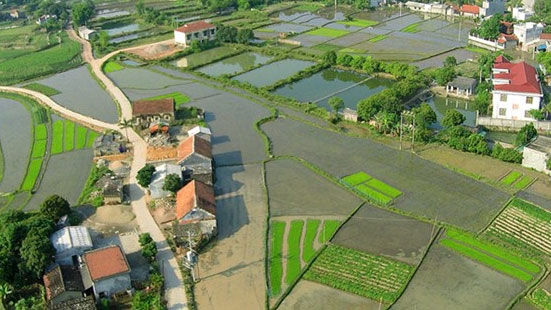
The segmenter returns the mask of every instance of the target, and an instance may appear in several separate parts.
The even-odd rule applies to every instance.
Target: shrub
[[[138,184],[143,187],[147,187],[151,183],[151,179],[154,172],[155,172],[155,168],[154,166],[150,164],[146,164],[144,167],[139,170],[137,176]]]

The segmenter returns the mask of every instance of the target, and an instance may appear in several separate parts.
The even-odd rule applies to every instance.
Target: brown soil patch
[[[111,205],[97,208],[94,213],[89,216],[82,224],[106,236],[114,235],[122,233],[134,231],[138,226],[136,222],[134,212],[133,214],[131,206],[119,205]]]
[[[184,49],[176,44],[165,41],[163,42],[155,43],[137,48],[131,49],[126,50],[126,52],[136,55],[143,59],[148,60],[160,59],[171,55]]]
[[[148,146],[147,151],[147,155],[146,160],[149,161],[155,161],[172,159],[176,159],[177,157],[177,148],[170,146],[160,146],[158,147]]]

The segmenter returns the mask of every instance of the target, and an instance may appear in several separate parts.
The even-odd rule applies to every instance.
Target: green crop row
[[[286,224],[285,222],[273,221],[271,224],[271,236],[270,234],[271,242],[269,263],[270,277],[270,282],[271,296],[278,296],[281,292],[281,284],[283,272],[282,260],[283,242],[283,237],[285,229]]]
[[[369,180],[373,178],[372,177],[366,173],[361,171],[344,177],[341,180],[348,184],[352,186],[354,186]]]
[[[47,129],[45,124],[38,124],[36,125],[35,126],[35,140],[43,140],[47,139]]]
[[[65,152],[74,150],[74,142],[75,124],[70,121],[66,120],[65,119],[65,124],[64,129],[65,127],[64,138],[64,150]]]
[[[292,220],[291,223],[287,243],[288,248],[286,276],[285,280],[287,284],[291,284],[298,276],[301,270],[301,258],[300,251],[301,249],[300,244],[304,222],[301,220]]]
[[[370,27],[378,24],[378,22],[376,21],[360,19],[354,19],[350,21],[338,21],[337,23],[350,26],[363,27]]]
[[[543,221],[550,222],[551,222],[551,212],[549,212],[541,208],[523,200],[516,198],[514,198],[509,205],[515,207],[536,218]]]
[[[52,128],[52,133],[53,139],[52,137],[51,153],[54,154],[58,154],[63,152],[63,133],[64,129],[63,122],[64,121],[58,120],[53,123]]]
[[[39,141],[35,141],[33,145],[32,153],[31,157],[34,158],[41,158],[45,155],[46,151],[47,144],[47,140],[37,140]]]
[[[342,290],[353,293],[379,301],[381,300],[387,303],[391,303],[395,301],[406,284],[413,269],[411,266],[379,256],[375,256],[367,253],[334,245],[329,245],[318,257],[304,276],[305,279],[314,281]]]
[[[359,184],[359,185],[355,187],[360,193],[364,195],[368,198],[385,205],[391,202],[392,200],[393,199],[367,185],[363,184]]]
[[[148,98],[144,100],[157,100],[161,99],[172,98],[174,99],[175,107],[176,109],[180,107],[180,105],[182,105],[190,101],[189,97],[179,92],[175,92],[167,94],[166,94]]]
[[[113,61],[107,61],[103,66],[103,71],[107,74],[116,71],[124,69],[124,66],[123,66],[117,62]]]
[[[491,256],[472,248],[457,242],[451,239],[444,239],[439,242],[444,246],[461,254],[481,263],[515,278],[522,280],[520,281],[528,282],[532,280],[533,276],[524,271],[517,268]]]
[[[531,273],[536,274],[540,272],[541,268],[537,265],[530,262],[518,256],[513,254],[508,250],[502,247],[485,242],[478,239],[471,235],[457,230],[450,229],[446,231],[446,235],[450,238],[472,247],[478,249],[507,262],[511,264],[519,267]]]
[[[513,184],[514,187],[520,190],[521,190],[528,186],[533,180],[533,178],[527,176],[523,176],[522,178]]]
[[[308,219],[306,223],[306,230],[302,255],[302,258],[305,263],[307,263],[313,258],[315,254],[314,243],[316,236],[318,232],[321,221],[319,220]]]
[[[374,37],[368,40],[368,41],[373,43],[378,42],[383,40],[388,36],[384,35],[378,35]]]
[[[368,185],[373,188],[392,198],[396,198],[402,194],[402,192],[387,184],[383,182],[376,179],[372,179],[368,181],[364,184]]]
[[[31,160],[21,188],[22,191],[31,191],[33,188],[39,175],[42,164],[42,158],[36,158],[38,159],[33,159]]]
[[[323,244],[329,241],[330,239],[338,228],[340,224],[340,221],[336,220],[325,220],[323,223],[322,230],[319,234],[318,242]]]
[[[420,24],[418,23],[413,24],[409,25],[401,30],[401,32],[412,33],[416,33],[420,31],[419,28],[418,30]]]
[[[86,144],[86,148],[92,148],[95,140],[99,135],[99,133],[94,131],[88,131],[88,135]]]
[[[338,37],[343,36],[349,33],[349,31],[337,29],[327,28],[318,28],[307,32],[306,34],[334,38]]]
[[[510,172],[504,177],[500,180],[500,183],[507,185],[510,185],[514,183],[518,178],[522,176],[522,173],[514,170]]]
[[[75,149],[80,150],[78,149],[83,149],[86,145],[86,140],[87,130],[86,128],[81,126],[77,126],[76,129],[76,136]]]
[[[537,305],[542,309],[547,310],[551,310],[551,295],[543,289],[542,288],[538,288],[530,295],[530,299]]]

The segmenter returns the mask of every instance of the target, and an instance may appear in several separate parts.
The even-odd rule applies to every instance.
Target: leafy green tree
[[[351,55],[345,54],[339,54],[337,57],[337,64],[342,66],[349,67],[350,67],[351,62],[353,61],[353,57]]]
[[[254,34],[252,29],[240,29],[237,31],[237,35],[236,39],[237,43],[244,44],[248,43],[250,40],[254,39]]]
[[[396,114],[390,113],[383,111],[379,111],[374,117],[375,120],[377,124],[376,128],[379,133],[384,134],[388,134],[392,132],[395,128],[398,121],[397,119],[398,117]]]
[[[62,215],[67,215],[71,211],[69,203],[63,198],[59,196],[54,194],[46,199],[40,206],[40,213],[48,219],[56,223]]]
[[[543,120],[544,118],[544,112],[543,110],[533,109],[534,110],[530,110],[530,112],[529,112],[532,117],[537,120]]]
[[[144,234],[140,234],[139,239],[140,246],[142,247],[142,254],[149,262],[153,262],[157,253],[157,250],[156,245],[154,241],[151,237],[149,233],[142,233]]]
[[[330,105],[336,115],[339,111],[340,110],[344,108],[344,102],[342,98],[334,96],[335,97],[331,97],[328,101],[329,107]]]
[[[242,11],[244,11],[249,10],[251,6],[249,0],[237,0],[238,9]]]
[[[216,38],[221,42],[235,43],[236,41],[238,31],[236,27],[230,26],[225,26],[221,24],[217,24],[217,29]]]
[[[518,163],[522,163],[523,156],[522,152],[520,152],[513,148],[505,148],[498,143],[494,146],[494,147],[492,151],[492,157],[494,157],[506,162]]]
[[[144,1],[142,0],[138,0],[135,5],[136,11],[139,16],[143,15],[145,12],[145,8]]]
[[[169,191],[174,194],[182,187],[182,180],[178,175],[174,174],[170,174],[168,175],[167,175],[164,181],[163,188],[163,190]]]
[[[152,292],[139,291],[135,293],[132,299],[132,309],[137,310],[160,310],[165,309],[160,295],[156,292],[152,291]]]
[[[328,65],[334,66],[337,62],[337,55],[335,51],[333,50],[332,50],[324,53],[322,57],[322,62]]]
[[[13,293],[13,287],[8,283],[3,283],[1,284],[0,285],[0,296],[2,304],[5,308],[6,304],[6,300],[9,295]]]
[[[132,120],[127,119],[123,119],[120,123],[119,121],[119,128],[124,129],[125,131],[126,140],[129,141],[128,132],[128,128],[132,128],[133,126]]]
[[[491,84],[485,81],[483,82],[478,84],[475,91],[476,95],[475,97],[475,101],[474,105],[476,110],[478,110],[480,114],[485,115],[489,112],[488,111],[491,99],[490,95],[491,93]]]
[[[547,24],[551,24],[551,3],[547,0],[535,0],[533,8],[537,19],[539,20],[537,21],[542,21]]]
[[[454,109],[452,109],[447,111],[441,122],[443,126],[447,128],[460,125],[466,120],[466,118],[463,114],[458,111]]]
[[[107,31],[102,30],[100,31],[99,32],[96,41],[98,46],[100,50],[105,50],[109,44],[109,41],[110,39],[108,34]]]
[[[480,37],[481,37],[487,40],[496,40],[500,33],[499,29],[500,25],[500,21],[502,20],[502,15],[498,14],[493,14],[490,18],[483,20],[481,24],[476,28],[471,31]]]
[[[20,253],[22,260],[20,271],[24,270],[27,275],[33,279],[36,280],[40,279],[46,267],[53,262],[53,258],[55,254],[55,251],[49,239],[49,236],[45,236],[31,231],[23,241],[21,245]]]
[[[89,0],[81,2],[78,2],[72,5],[72,19],[75,26],[81,26],[86,24],[90,18],[94,16],[95,11],[95,7],[93,2]]]
[[[480,135],[475,133],[473,133],[467,138],[466,143],[466,148],[468,152],[475,153],[481,155],[486,155],[490,154],[490,151],[487,143],[484,138]]]
[[[139,170],[137,174],[137,180],[139,185],[143,187],[147,187],[151,183],[151,179],[155,170],[155,166],[154,166],[150,164],[147,164]]]
[[[444,67],[455,67],[457,64],[457,59],[453,56],[447,56],[443,63]]]
[[[440,68],[434,71],[434,78],[436,81],[438,85],[446,85],[446,84],[454,79],[456,75],[455,68],[450,66],[451,67],[446,67]]]
[[[431,125],[437,121],[437,117],[436,114],[429,104],[423,103],[418,107],[413,108],[412,111],[415,116],[415,137],[417,141],[423,142],[427,142],[431,139],[432,135]]]
[[[545,67],[546,71],[550,74],[551,74],[551,52],[541,52],[536,55],[536,60]]]
[[[524,126],[521,129],[517,135],[515,139],[514,144],[516,147],[525,145],[530,142],[533,138],[537,136],[537,131],[533,124],[529,123]]]

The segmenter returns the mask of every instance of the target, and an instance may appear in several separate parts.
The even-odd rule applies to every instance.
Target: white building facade
[[[526,50],[528,46],[538,43],[540,39],[540,35],[542,34],[544,29],[544,25],[540,23],[526,22],[528,23],[516,24],[514,26],[514,34],[516,35],[523,50]]]
[[[192,41],[198,41],[203,42],[207,41],[214,40],[216,36],[216,26],[207,22],[203,21],[196,21],[198,22],[189,23],[182,26],[174,30],[174,38],[175,44],[181,44],[179,45],[189,46]]]

